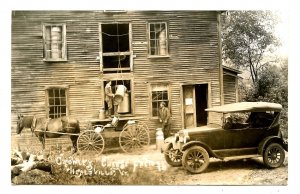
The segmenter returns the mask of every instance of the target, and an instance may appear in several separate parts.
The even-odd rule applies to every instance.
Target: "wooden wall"
[[[182,128],[181,84],[210,83],[211,97],[209,106],[220,105],[219,66],[218,49],[217,12],[211,11],[132,11],[121,13],[105,13],[101,11],[12,11],[12,58],[11,75],[12,91],[11,95],[12,119],[12,128],[16,127],[16,117],[17,113],[29,115],[45,116],[45,90],[46,86],[66,85],[69,89],[69,99],[70,115],[78,118],[84,125],[89,119],[97,117],[98,111],[103,105],[102,93],[103,87],[102,81],[111,75],[100,73],[99,62],[99,22],[130,22],[132,26],[132,43],[134,58],[133,72],[127,75],[133,79],[134,97],[134,116],[143,116],[152,131],[159,126],[158,120],[150,117],[150,84],[154,82],[168,82],[170,86],[172,118],[173,122],[172,129],[176,131]],[[67,57],[67,62],[43,62],[43,46],[42,23],[66,23]],[[155,21],[168,22],[169,57],[163,58],[148,58],[147,31],[147,22]]]
[[[224,80],[224,104],[236,103],[238,101],[237,96],[237,77],[232,75],[224,74],[223,78]]]

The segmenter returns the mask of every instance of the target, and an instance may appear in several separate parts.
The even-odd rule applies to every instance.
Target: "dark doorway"
[[[207,125],[207,120],[208,114],[207,116],[207,111],[204,110],[207,108],[208,101],[207,103],[208,95],[208,84],[197,84],[196,86],[195,84],[195,89],[196,107],[196,115],[197,127],[200,126]]]

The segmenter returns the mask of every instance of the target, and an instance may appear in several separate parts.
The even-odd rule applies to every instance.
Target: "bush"
[[[282,104],[283,108],[281,115],[280,123],[284,138],[288,138],[288,70],[287,61],[283,61],[280,67],[276,66],[266,66],[264,70],[260,72],[258,81],[249,88],[246,88],[243,83],[240,88],[243,97],[242,101],[261,101],[277,103]]]

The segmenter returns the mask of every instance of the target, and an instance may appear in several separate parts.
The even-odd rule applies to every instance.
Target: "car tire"
[[[183,153],[179,150],[177,150],[173,149],[173,147],[171,143],[169,143],[164,153],[164,155],[166,162],[170,165],[174,167],[177,167],[182,166],[182,157]]]
[[[182,159],[182,164],[187,171],[193,174],[197,174],[202,172],[208,167],[209,163],[209,155],[205,148],[204,148],[200,146],[193,146],[184,151]]]
[[[285,152],[282,146],[283,145],[281,145],[277,143],[270,143],[266,148],[264,151],[263,158],[263,160],[265,164],[268,168],[275,168],[280,167],[283,163],[285,159]]]

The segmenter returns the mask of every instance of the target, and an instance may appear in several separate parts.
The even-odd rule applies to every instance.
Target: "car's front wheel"
[[[172,166],[175,167],[181,166],[182,164],[182,157],[183,153],[179,150],[175,149],[174,150],[172,144],[168,144],[168,145],[165,152],[164,151],[164,156],[167,163]]]
[[[265,164],[268,168],[276,168],[282,165],[284,161],[285,157],[285,152],[283,148],[280,144],[276,143],[270,143],[266,148],[263,155],[263,160]]]
[[[194,146],[192,147],[187,149],[183,154],[182,163],[185,169],[191,173],[195,174],[203,172],[208,166],[209,164],[209,155],[205,148],[204,148],[200,146]]]

